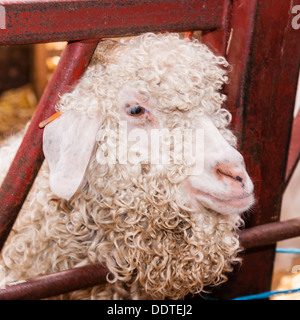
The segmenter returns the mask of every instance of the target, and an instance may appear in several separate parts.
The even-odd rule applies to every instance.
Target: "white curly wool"
[[[62,297],[70,299],[179,299],[190,293],[199,293],[209,287],[226,281],[226,274],[232,270],[234,264],[238,262],[239,241],[235,231],[242,225],[241,212],[249,208],[253,200],[250,196],[253,188],[247,174],[234,180],[229,173],[213,170],[221,162],[235,163],[244,170],[243,157],[235,150],[236,138],[227,128],[231,118],[229,112],[220,107],[226,98],[220,91],[227,78],[225,69],[228,65],[224,58],[215,56],[207,47],[196,41],[188,41],[175,34],[158,35],[146,34],[115,45],[110,41],[101,42],[88,69],[74,90],[62,97],[57,109],[63,112],[62,116],[46,127],[44,135],[44,148],[47,160],[43,165],[2,252],[0,264],[5,266],[6,281],[24,279],[94,263],[104,263],[110,271],[107,284],[89,289],[76,291]],[[111,151],[117,146],[121,151],[122,135],[118,135],[121,123],[126,123],[128,135],[138,129],[149,133],[156,129],[166,128],[177,133],[181,130],[202,128],[204,132],[204,162],[201,174],[192,174],[196,166],[188,159],[183,163],[175,163],[174,142],[171,148],[171,161],[167,164],[162,163],[154,164],[146,159],[132,163],[128,160],[122,163],[122,153]],[[143,115],[138,118],[127,111],[139,105],[143,107]],[[10,159],[1,160],[0,178],[7,169]],[[136,151],[137,141],[126,146],[129,150],[127,156]],[[237,183],[243,180],[243,194],[238,196],[239,189]],[[12,150],[17,142],[10,141]],[[77,163],[83,156],[83,163]],[[147,153],[148,146],[142,151]],[[59,134],[54,133],[58,127]]]

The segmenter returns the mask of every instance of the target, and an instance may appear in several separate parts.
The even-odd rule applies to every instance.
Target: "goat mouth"
[[[253,195],[248,193],[244,193],[240,196],[228,198],[220,198],[210,194],[197,190],[195,197],[198,201],[209,207],[213,209],[216,205],[219,208],[224,208],[229,207],[238,209],[243,211],[248,209],[253,203]]]

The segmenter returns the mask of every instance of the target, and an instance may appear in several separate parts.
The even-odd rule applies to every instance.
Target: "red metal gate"
[[[42,130],[38,129],[38,123],[52,114],[59,95],[72,89],[84,71],[100,38],[133,35],[149,31],[155,32],[203,30],[202,40],[217,53],[226,56],[233,69],[230,75],[230,84],[224,90],[228,96],[226,106],[233,114],[233,129],[239,138],[241,151],[246,158],[247,168],[254,181],[258,202],[252,214],[247,216],[246,227],[240,234],[241,242],[245,249],[243,267],[213,294],[223,299],[270,290],[276,241],[300,235],[300,218],[287,222],[279,222],[282,195],[299,158],[300,150],[299,146],[300,136],[299,116],[293,122],[293,113],[300,59],[300,30],[293,28],[292,21],[295,15],[291,12],[294,6],[300,4],[298,0],[208,0],[180,1],[144,0],[140,1],[56,0],[48,1],[36,0],[24,2],[0,0],[0,6],[5,12],[5,28],[0,30],[0,45],[8,45],[62,41],[69,41],[54,74],[43,95],[21,146],[0,190],[0,244],[2,248],[43,160],[41,145]],[[105,282],[105,269],[97,264],[42,277],[0,291],[0,298],[12,299],[16,298],[37,299]]]

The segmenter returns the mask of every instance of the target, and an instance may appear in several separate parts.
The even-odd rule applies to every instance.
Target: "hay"
[[[12,89],[2,93],[0,96],[0,143],[8,136],[17,132],[24,127],[25,124],[30,120],[35,109],[37,104],[37,100],[34,92],[31,85],[26,85],[16,89]]]

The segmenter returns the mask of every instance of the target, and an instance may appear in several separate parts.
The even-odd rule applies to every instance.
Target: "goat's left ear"
[[[79,113],[73,110],[69,110],[64,113],[54,121],[45,126],[43,137],[43,149],[45,157],[49,165],[50,171],[50,176],[49,180],[51,189],[53,193],[61,198],[68,200],[72,197],[79,187],[82,181],[92,153],[95,144],[97,131],[100,127],[101,123],[100,119],[91,118],[84,114]]]

